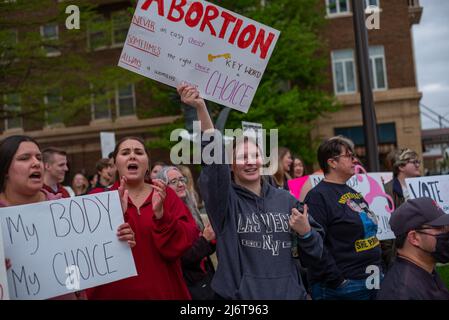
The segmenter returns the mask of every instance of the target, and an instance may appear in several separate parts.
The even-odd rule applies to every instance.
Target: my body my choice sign
[[[123,223],[123,215],[117,190],[93,195],[49,201],[26,205],[0,208],[0,216],[5,256],[11,260],[12,266],[7,273],[10,299],[45,299],[96,286],[136,275],[136,271],[132,254],[127,242],[119,241],[116,234],[117,227]]]
[[[118,65],[131,71],[174,87],[183,83],[196,87],[204,98],[243,112],[248,111],[256,91],[279,36],[279,31],[205,1],[169,0],[140,0],[135,11]]]

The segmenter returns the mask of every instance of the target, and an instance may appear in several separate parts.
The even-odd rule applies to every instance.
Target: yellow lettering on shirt
[[[372,249],[379,245],[379,241],[376,236],[371,237],[366,239],[357,240],[355,243],[355,246],[356,252],[360,252]]]
[[[363,198],[363,196],[359,193],[347,193],[343,195],[342,195],[338,202],[341,204],[344,204],[348,201],[346,200],[354,199],[358,199],[358,200]]]

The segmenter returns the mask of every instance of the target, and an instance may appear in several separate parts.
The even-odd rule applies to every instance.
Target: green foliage
[[[326,112],[336,111],[338,107],[336,100],[321,89],[327,80],[327,58],[321,53],[324,52],[323,41],[320,37],[320,31],[325,22],[324,13],[316,0],[280,0],[266,1],[263,7],[260,0],[247,0],[243,1],[221,0],[212,2],[277,29],[281,34],[250,109],[246,115],[235,111],[231,112],[227,127],[232,128],[240,127],[242,120],[262,123],[265,129],[279,129],[279,144],[287,147],[304,158],[306,163],[314,163],[314,145],[311,141],[310,134],[314,120]]]
[[[66,30],[63,26],[68,15],[64,12],[68,2],[57,3],[53,0],[27,1],[19,0],[15,3],[0,3],[0,95],[7,93],[18,93],[27,101],[22,101],[22,116],[28,119],[42,120],[46,107],[43,97],[48,91],[58,89],[63,98],[55,107],[65,122],[72,123],[77,117],[89,115],[92,96],[102,101],[113,100],[112,86],[133,83],[142,92],[151,97],[153,108],[139,108],[139,116],[147,117],[180,114],[179,102],[173,98],[177,95],[173,89],[118,67],[115,62],[97,63],[95,51],[87,45],[101,45],[103,40],[99,38],[89,39],[87,31],[93,29],[106,35],[111,33],[111,21],[99,19],[94,1],[82,0],[72,2],[79,6],[81,14],[81,30]],[[319,0],[266,0],[262,6],[262,0],[211,0],[216,4],[279,30],[281,34],[248,114],[232,111],[226,128],[240,128],[242,120],[262,123],[265,129],[279,129],[280,145],[286,146],[303,157],[308,164],[313,162],[314,147],[309,136],[313,121],[324,113],[336,110],[338,106],[334,99],[322,89],[327,80],[327,57],[322,54],[326,52],[319,34],[326,20]],[[170,132],[175,128],[184,127],[183,122],[179,121],[175,124],[152,130],[161,140],[152,142],[152,146],[168,148],[177,143],[169,141]],[[39,32],[41,24],[56,22],[60,27],[59,40],[43,40]],[[212,117],[216,117],[222,107],[209,102]],[[11,41],[11,28],[19,28],[19,42]],[[64,53],[56,57],[47,57],[44,48]],[[134,9],[129,7],[126,11],[130,22]],[[1,113],[0,118],[18,116],[16,114]],[[130,2],[135,6],[136,0]]]

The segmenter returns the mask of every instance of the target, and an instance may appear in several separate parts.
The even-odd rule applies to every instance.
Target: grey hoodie
[[[218,295],[226,299],[306,299],[306,291],[299,273],[298,261],[292,257],[292,239],[296,237],[301,262],[307,267],[319,262],[323,251],[322,227],[309,216],[312,231],[311,236],[306,239],[298,239],[289,227],[288,221],[292,208],[299,206],[299,202],[286,191],[277,189],[262,180],[262,196],[258,196],[252,192],[232,182],[230,169],[229,165],[221,164],[203,165],[199,181],[200,190],[213,228],[217,236],[217,250],[218,266],[212,283],[212,287]]]

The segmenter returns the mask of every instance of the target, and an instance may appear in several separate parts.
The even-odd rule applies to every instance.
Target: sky
[[[413,26],[413,32],[415,55],[415,59],[419,92],[423,92],[423,97],[421,103],[443,116],[449,120],[449,0],[420,0],[420,4],[424,8],[420,24]],[[421,121],[423,129],[436,128],[440,126],[422,114]],[[444,126],[449,128],[449,121]],[[425,109],[420,109],[428,114]]]

